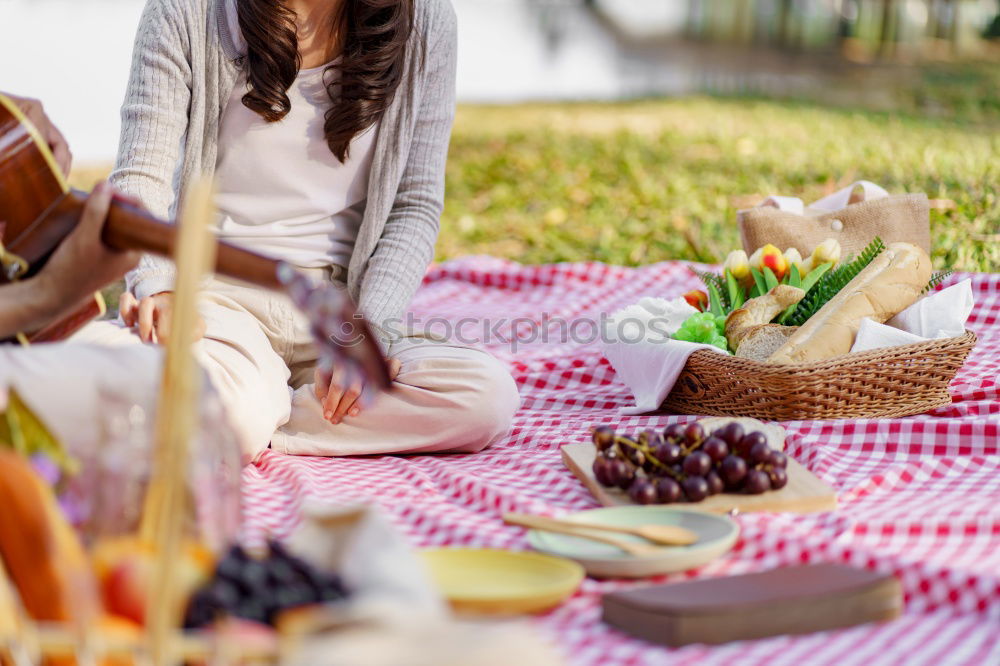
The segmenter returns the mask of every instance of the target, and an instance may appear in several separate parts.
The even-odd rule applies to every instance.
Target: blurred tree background
[[[719,261],[738,244],[735,212],[773,194],[798,196],[809,202],[857,179],[873,180],[893,192],[925,192],[935,202],[931,215],[935,264],[960,270],[1000,271],[1000,7],[998,0],[453,0],[460,18],[459,108],[452,140],[438,260],[469,254],[489,254],[526,262],[597,260],[630,265],[672,259]],[[108,171],[106,166],[76,169],[74,181],[85,186]]]
[[[633,3],[631,24],[612,0],[534,0],[539,19],[555,45],[574,25],[565,16],[578,3],[594,16],[616,43],[623,60],[654,71],[660,64],[684,67],[689,95],[676,99],[649,99],[610,104],[572,103],[461,107],[458,113],[448,170],[448,193],[439,248],[440,259],[471,253],[492,254],[528,262],[595,260],[631,265],[676,258],[718,262],[739,243],[735,212],[773,194],[795,195],[809,202],[857,179],[874,180],[893,192],[925,192],[933,200],[932,221],[935,264],[962,270],[1000,271],[1000,83],[999,2],[948,0],[687,0],[680,29],[641,30],[642,12]]]

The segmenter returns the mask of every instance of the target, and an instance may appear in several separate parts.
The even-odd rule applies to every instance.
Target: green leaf
[[[729,271],[725,271],[729,300],[729,307],[728,311],[730,312],[742,306],[744,302],[744,291],[742,287],[735,278]]]
[[[709,296],[709,311],[716,316],[720,316],[725,314],[722,304],[719,292],[713,284],[706,284]]]
[[[824,263],[812,270],[800,284],[791,286],[797,286],[808,294],[809,291],[822,276],[832,267],[832,263]],[[799,306],[799,302],[791,305],[782,312],[775,321],[780,324],[785,324]],[[792,264],[792,269],[798,278],[798,272],[796,267]]]
[[[817,312],[851,281],[881,253],[886,249],[885,243],[877,236],[857,257],[842,263],[834,269],[827,268],[815,282],[803,300],[799,302],[791,316],[787,318],[786,324],[800,326]],[[813,277],[811,272],[806,281]],[[822,266],[813,271],[820,270]]]
[[[808,293],[812,287],[816,284],[825,273],[832,268],[833,264],[828,262],[815,267],[806,277],[801,284],[801,288]]]
[[[698,271],[692,269],[692,272],[705,284],[707,292],[709,286],[714,286],[717,291],[720,295],[720,301],[724,309],[729,309],[729,305],[727,297],[727,292],[725,282],[721,276],[707,271]]]
[[[773,272],[770,268],[765,266],[763,269],[763,274],[765,283],[767,287],[767,292],[779,285],[779,282]]]
[[[786,276],[786,283],[791,286],[801,288],[801,278],[799,269],[796,264],[792,263],[789,271]]]
[[[763,275],[755,268],[751,267],[751,273],[754,279],[757,295],[758,296],[762,295],[768,291]]]
[[[73,473],[77,466],[75,462],[67,453],[61,443],[51,432],[24,401],[14,389],[9,389],[7,409],[0,418],[0,445],[6,445],[21,455],[28,456],[41,453],[48,457],[65,472]]]
[[[935,289],[936,287],[954,272],[950,269],[943,271],[935,272],[926,286],[922,291],[921,294],[927,293]]]

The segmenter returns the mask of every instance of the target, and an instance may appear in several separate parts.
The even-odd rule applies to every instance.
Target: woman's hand
[[[87,201],[78,225],[57,248],[36,278],[39,298],[48,304],[54,317],[78,305],[83,299],[118,279],[135,266],[140,256],[135,252],[122,252],[111,249],[101,240],[101,233],[113,195],[113,188],[108,184],[102,182],[96,186]]]
[[[138,327],[138,333],[142,341],[163,344],[168,341],[172,322],[173,292],[163,292],[144,298],[139,302],[131,292],[126,292],[121,295],[119,302],[119,313],[124,323],[129,327]],[[205,332],[205,321],[199,316],[196,330],[194,336],[195,340],[201,339]]]
[[[343,380],[343,373],[336,371],[332,373],[326,372],[317,367],[314,373],[314,389],[316,397],[323,408],[324,418],[333,424],[339,424],[345,416],[357,416],[360,412],[360,406],[357,402],[365,386],[361,383],[345,384]],[[400,370],[401,364],[397,359],[389,359],[388,366],[390,379],[395,380]]]
[[[37,129],[50,148],[56,161],[64,175],[68,175],[71,167],[72,157],[67,142],[61,133],[49,119],[45,113],[41,102],[34,99],[18,97],[13,95],[5,94],[20,110]]]

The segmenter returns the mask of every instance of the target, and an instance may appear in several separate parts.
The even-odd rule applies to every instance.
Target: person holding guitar
[[[202,312],[206,325],[198,354],[238,426],[254,444],[247,453],[252,458],[269,445],[280,452],[321,455],[480,450],[505,434],[520,400],[508,371],[489,354],[403,327],[403,315],[433,256],[444,192],[444,172],[455,102],[456,28],[454,11],[447,0],[149,0],[136,37],[131,77],[122,113],[121,145],[111,182],[160,217],[170,217],[187,184],[213,174],[217,187],[219,239],[286,261],[318,281],[336,284],[352,297],[389,357],[394,387],[365,409],[358,399],[367,387],[317,363],[307,324],[283,296],[217,276],[206,286]],[[153,342],[169,334],[173,272],[171,262],[146,256],[129,276],[118,325],[100,321],[81,331],[77,339],[107,343]]]
[[[69,312],[94,292],[119,279],[136,265],[139,255],[134,252],[113,250],[101,242],[100,233],[112,199],[112,189],[105,184],[96,188],[88,200],[79,225],[53,254],[41,272],[29,279],[0,286],[0,339],[12,337],[23,331],[36,329]],[[36,127],[62,171],[68,173],[72,157],[63,135],[48,117],[38,100],[6,95]]]
[[[97,187],[89,198],[78,226],[57,249],[40,272],[29,279],[0,286],[0,339],[12,337],[23,331],[36,329],[70,312],[96,291],[119,279],[138,264],[139,253],[113,250],[101,241],[101,232],[112,197],[112,187],[105,183]]]

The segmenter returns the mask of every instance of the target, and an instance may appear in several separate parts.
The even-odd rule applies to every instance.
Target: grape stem
[[[648,460],[677,481],[682,481],[686,476],[677,474],[675,471],[652,455],[651,449],[647,446],[641,444],[623,436],[615,435],[615,442],[619,444],[624,444],[632,448],[643,452]],[[623,456],[627,463],[631,465],[635,468],[637,467],[625,456]]]

